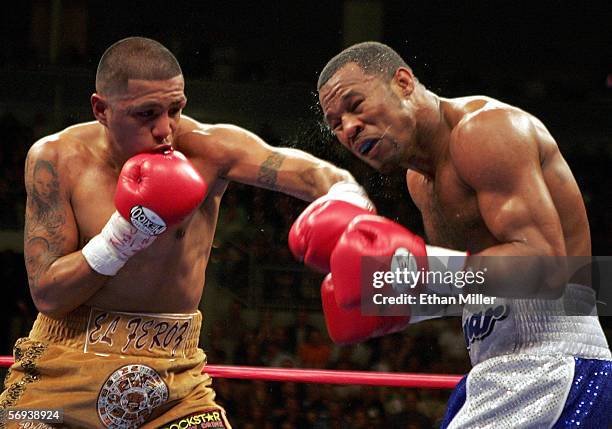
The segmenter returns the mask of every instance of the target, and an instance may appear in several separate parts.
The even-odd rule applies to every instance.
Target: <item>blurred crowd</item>
[[[27,150],[33,142],[35,132],[34,128],[23,123],[10,113],[0,114],[0,133],[3,137],[3,142],[0,148],[0,168],[2,172],[0,176],[0,230],[7,229],[17,229],[23,227],[23,222],[25,202],[25,189],[23,184],[24,176],[23,177],[25,157]]]
[[[262,311],[254,328],[248,317],[244,317],[243,307],[237,300],[230,305],[227,317],[214,323],[209,329],[205,329],[202,345],[211,363],[224,363],[237,365],[344,370],[462,374],[468,370],[469,363],[458,318],[421,323],[404,332],[350,346],[335,346],[318,323],[318,312],[298,309],[291,320],[282,322],[272,311]],[[437,426],[443,415],[450,391],[405,388],[255,381],[233,381],[217,378],[213,383],[220,404],[224,406],[236,427],[253,428],[327,428],[350,427],[428,428]]]

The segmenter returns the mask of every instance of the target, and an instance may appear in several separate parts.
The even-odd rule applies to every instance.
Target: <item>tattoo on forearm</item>
[[[41,237],[35,237],[28,240],[25,244],[25,253],[24,251],[26,270],[27,268],[28,278],[30,285],[35,286],[45,266],[44,259],[48,258],[49,250],[49,244],[47,240]]]
[[[29,285],[36,286],[39,278],[50,265],[56,260],[62,256],[64,245],[64,239],[61,235],[56,235],[52,237],[45,237],[37,236],[29,237],[26,231],[26,238],[24,248],[25,263],[28,275]]]
[[[273,188],[276,186],[278,171],[280,167],[286,156],[278,153],[271,155],[261,164],[257,179],[257,183],[261,184],[267,187]]]

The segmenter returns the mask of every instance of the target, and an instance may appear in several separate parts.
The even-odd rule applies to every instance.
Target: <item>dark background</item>
[[[161,41],[177,55],[187,79],[188,113],[205,122],[232,122],[268,137],[272,143],[300,147],[351,168],[376,195],[392,199],[407,198],[405,193],[396,194],[396,182],[381,178],[334,147],[320,133],[318,111],[314,92],[317,75],[327,60],[346,45],[368,39],[384,41],[401,53],[427,87],[442,96],[485,94],[519,106],[541,118],[557,140],[583,190],[593,228],[594,254],[608,254],[612,238],[609,225],[610,192],[606,173],[611,158],[612,112],[612,15],[610,3],[528,2],[420,2],[355,0],[287,3],[279,1],[241,2],[97,2],[60,0],[13,3],[0,19],[0,114],[17,117],[22,124],[34,127],[34,135],[3,142],[4,151],[19,151],[34,139],[75,122],[92,119],[89,104],[96,64],[102,52],[112,43],[129,35],[143,35]],[[417,228],[418,218],[389,212],[390,217],[407,216],[403,220]]]
[[[612,240],[612,188],[609,180],[612,156],[612,7],[609,2],[538,2],[347,0],[343,1],[171,2],[57,0],[14,2],[4,6],[0,18],[0,253],[5,298],[0,309],[0,325],[8,327],[0,339],[0,354],[9,354],[15,338],[27,332],[35,313],[27,291],[21,246],[24,200],[23,163],[27,149],[36,139],[79,121],[92,120],[88,97],[94,90],[94,75],[99,57],[109,45],[124,37],[138,35],[156,39],[173,51],[184,69],[189,101],[185,113],[205,122],[229,122],[253,130],[272,144],[298,147],[335,162],[353,172],[371,195],[381,212],[421,232],[421,222],[403,186],[403,177],[382,177],[341,151],[321,126],[315,94],[317,74],[329,59],[347,45],[365,40],[381,40],[400,52],[426,87],[444,97],[485,94],[521,107],[541,118],[557,141],[583,191],[592,230],[594,255],[610,255]],[[286,231],[303,204],[292,199],[240,185],[231,185],[225,198],[208,279],[221,285],[231,284],[237,307],[267,316],[256,316],[259,333],[269,312],[307,310],[312,319],[319,317],[318,278],[296,267],[286,249]],[[205,328],[204,342],[211,362],[245,363],[236,352],[227,354],[214,344],[214,335],[232,335],[231,321]],[[390,365],[392,370],[459,372],[468,368],[465,360],[444,368],[423,359]],[[372,355],[380,361],[381,350],[398,351],[387,343],[371,343]],[[282,405],[280,388],[274,386],[269,401]],[[420,354],[433,358],[430,336],[417,343],[430,344]],[[421,403],[437,396],[425,393],[406,401]],[[269,352],[263,336],[259,345],[262,356]],[[258,235],[257,223],[267,226],[265,236]],[[363,369],[380,368],[370,361]],[[326,366],[342,366],[332,359]],[[315,427],[304,422],[292,426]],[[282,417],[273,419],[281,428]],[[407,334],[397,344],[406,344]]]

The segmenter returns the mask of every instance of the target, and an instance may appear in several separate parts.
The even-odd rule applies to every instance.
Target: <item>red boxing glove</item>
[[[167,227],[180,222],[199,206],[207,192],[207,186],[202,177],[184,155],[176,151],[168,151],[163,153],[143,153],[130,158],[123,167],[119,177],[115,194],[115,205],[117,209],[99,234],[93,237],[82,249],[83,256],[92,269],[100,274],[114,276],[133,255],[149,246]]]
[[[332,281],[332,274],[328,274],[321,285],[321,295],[324,315],[328,332],[331,339],[338,344],[350,344],[364,341],[368,339],[385,335],[400,331],[407,327],[410,321],[410,316],[365,316],[361,314],[361,309],[357,307],[350,309],[346,309],[339,306],[336,301],[334,289],[334,284]]]
[[[347,182],[340,182],[333,185],[327,194],[313,201],[300,215],[291,228],[288,239],[289,246],[293,254],[297,259],[318,270],[324,272],[330,272],[329,259],[332,251],[347,225],[358,215],[374,212],[374,207],[362,188],[355,183]]]
[[[116,208],[122,216],[140,230],[151,235],[158,235],[165,230],[166,226],[171,226],[179,223],[191,213],[203,200],[207,192],[207,185],[202,177],[187,158],[180,152],[173,150],[160,153],[143,153],[130,158],[124,165],[120,174],[114,199]]]
[[[331,256],[331,271],[334,277],[336,302],[343,308],[350,308],[361,305],[361,264],[363,256],[378,257],[371,262],[381,265],[382,271],[392,271],[393,256],[401,256],[409,258],[412,270],[427,269],[427,250],[423,239],[402,226],[384,217],[375,215],[361,215],[353,220],[339,240]]]
[[[376,271],[396,273],[399,271],[407,275],[401,276],[401,280],[394,280],[393,286],[399,294],[404,290],[417,294],[424,291],[431,294],[450,296],[461,295],[463,286],[456,286],[446,281],[446,274],[464,270],[468,254],[464,251],[458,251],[434,246],[426,245],[423,239],[397,223],[378,215],[361,215],[354,219],[340,238],[331,256],[331,271],[334,277],[336,302],[342,307],[348,309],[360,305],[362,292],[362,276],[372,279],[371,275]],[[430,306],[431,313],[414,317],[414,322],[447,314],[443,307],[439,309]],[[362,266],[364,256],[373,258],[368,261],[370,266]],[[427,271],[437,272],[445,275],[429,276]],[[415,273],[414,277],[408,276],[408,272]]]

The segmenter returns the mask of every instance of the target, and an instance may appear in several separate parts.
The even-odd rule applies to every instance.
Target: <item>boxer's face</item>
[[[413,116],[406,106],[397,87],[376,76],[366,74],[356,63],[348,63],[336,72],[319,90],[319,99],[327,123],[341,144],[362,160],[382,172],[389,172],[399,167],[406,149],[412,140],[414,133],[414,123]]]
[[[180,119],[181,112],[187,101],[184,92],[184,83],[183,76],[179,75],[171,79],[165,80],[129,80],[126,91],[109,99],[106,124],[112,140],[129,153],[136,153],[154,150],[165,145],[171,145]]]

